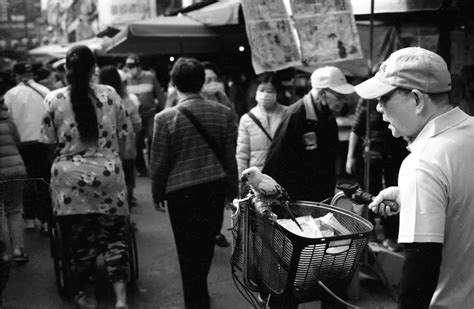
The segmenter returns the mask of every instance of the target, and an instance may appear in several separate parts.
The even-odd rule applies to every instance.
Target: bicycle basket
[[[291,233],[276,223],[252,211],[247,212],[249,216],[251,224],[248,228],[249,254],[247,265],[242,265],[242,251],[237,238],[235,249],[235,262],[243,267],[249,267],[249,275],[253,276],[252,280],[257,282],[272,293],[289,297],[300,303],[320,299],[320,289],[318,279],[330,288],[338,288],[348,285],[353,275],[363,250],[367,244],[369,235],[373,228],[370,222],[352,213],[321,203],[300,201],[295,203],[290,203],[290,208],[296,217],[310,215],[315,219],[331,212],[340,223],[351,232],[351,234],[324,238],[307,238]],[[279,218],[288,218],[288,214],[281,207],[276,212]],[[245,242],[241,235],[240,242]],[[241,229],[246,227],[237,225]],[[240,219],[244,215],[239,215]]]

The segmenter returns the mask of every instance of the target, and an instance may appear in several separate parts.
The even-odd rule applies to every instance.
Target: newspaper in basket
[[[307,238],[293,234],[276,223],[253,211],[251,199],[239,204],[236,223],[234,227],[234,240],[232,264],[242,271],[245,282],[254,286],[248,288],[255,290],[266,290],[271,293],[293,299],[297,302],[301,303],[319,299],[321,290],[318,280],[330,288],[340,288],[348,285],[368,241],[368,237],[373,228],[372,224],[364,218],[347,211],[321,203],[300,201],[289,205],[296,217],[310,215],[314,218],[321,217],[331,212],[334,216],[352,234],[323,238]],[[275,210],[279,218],[289,218],[282,208]]]

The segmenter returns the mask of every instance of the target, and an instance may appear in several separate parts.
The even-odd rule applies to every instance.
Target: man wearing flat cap
[[[337,67],[327,66],[315,70],[311,76],[312,90],[300,100],[291,105],[287,110],[282,122],[276,132],[266,160],[263,172],[271,176],[286,189],[293,200],[306,200],[319,202],[334,195],[336,180],[336,160],[339,150],[338,129],[334,112],[340,112],[346,101],[346,96],[354,92],[353,86],[347,83],[345,76]]]
[[[25,62],[19,62],[14,65],[13,70],[15,74],[17,85],[9,90],[4,97],[5,102],[13,121],[17,127],[19,132],[21,142],[19,146],[19,150],[27,171],[28,177],[34,179],[43,178],[48,182],[50,177],[49,167],[49,163],[46,146],[39,142],[40,131],[43,111],[45,108],[43,101],[44,97],[50,92],[47,88],[35,82],[32,65]],[[43,229],[47,229],[47,223],[49,220],[49,213],[51,205],[48,184],[42,181],[36,180],[25,181],[23,203],[24,211],[23,216],[26,221],[26,228],[31,229],[35,227],[34,223],[34,219],[40,219]]]
[[[372,78],[356,86],[355,90],[362,97],[368,99],[378,98],[377,108],[387,123],[394,137],[402,136],[407,140],[410,153],[403,162],[399,173],[398,186],[382,190],[369,206],[373,211],[385,215],[400,212],[399,242],[405,245],[405,259],[400,280],[399,308],[472,308],[474,301],[474,269],[472,265],[474,258],[474,159],[474,119],[450,103],[451,78],[445,61],[436,53],[417,47],[410,47],[395,52],[382,64],[378,73]],[[399,205],[398,209],[390,209],[382,200],[395,200]]]

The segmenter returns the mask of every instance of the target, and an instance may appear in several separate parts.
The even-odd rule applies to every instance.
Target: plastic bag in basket
[[[307,238],[321,238],[351,234],[349,230],[342,225],[334,216],[332,213],[329,213],[324,216],[319,218],[314,218],[309,215],[296,218],[296,219],[301,226],[303,230],[302,232],[297,225],[293,221],[289,219],[278,219],[277,221],[281,226],[289,231],[294,234]]]

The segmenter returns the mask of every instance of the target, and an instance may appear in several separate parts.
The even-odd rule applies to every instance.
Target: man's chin
[[[390,130],[393,137],[397,138],[402,136],[396,128],[395,128],[390,124],[389,123],[388,127]]]

